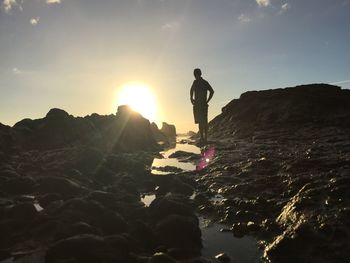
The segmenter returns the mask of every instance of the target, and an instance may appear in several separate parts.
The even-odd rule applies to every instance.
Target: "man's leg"
[[[204,142],[207,143],[208,129],[208,124],[207,121],[204,125],[203,131],[204,129],[204,137],[203,135],[204,139]]]
[[[200,138],[200,142],[201,144],[204,140],[204,128],[202,123],[200,121],[199,124],[199,128]]]

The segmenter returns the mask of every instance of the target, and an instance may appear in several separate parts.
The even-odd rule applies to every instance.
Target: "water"
[[[232,262],[249,263],[256,263],[261,262],[262,252],[259,250],[257,242],[253,237],[247,236],[240,238],[235,238],[232,232],[222,232],[219,230],[229,228],[229,226],[217,223],[208,224],[209,221],[199,215],[200,228],[202,233],[203,246],[202,253],[203,257],[213,261],[216,255],[225,252],[232,260]],[[180,162],[175,158],[167,158],[173,153],[179,150],[199,154],[201,153],[200,148],[193,145],[177,143],[175,148],[162,152],[164,159],[154,159],[152,166],[157,167],[172,166],[180,168],[186,171],[196,170],[196,165],[191,163]],[[147,208],[156,197],[154,194],[146,194],[140,198]],[[225,198],[219,194],[218,194],[211,198],[211,202],[215,203],[220,201]],[[161,172],[153,169],[152,174],[168,174],[165,172]],[[195,193],[191,197],[191,198],[195,198]],[[181,139],[187,139],[186,137]]]
[[[155,200],[156,196],[155,194],[145,194],[141,196],[141,200],[147,208],[148,207],[149,207],[151,203]]]
[[[165,157],[161,159],[156,158],[153,160],[152,167],[160,167],[171,166],[179,168],[185,171],[192,171],[196,169],[196,165],[192,163],[188,162],[181,162],[177,160],[179,159],[173,158],[169,158],[169,156],[177,151],[182,151],[189,152],[197,154],[200,154],[201,152],[200,148],[194,145],[188,144],[177,143],[175,147],[175,148],[170,149],[160,153]],[[159,175],[164,174],[168,174],[168,172],[164,172],[156,170],[157,169],[152,169],[152,173],[155,174]],[[182,139],[187,139],[187,137],[179,137]]]
[[[249,263],[256,263],[261,262],[261,258],[262,254],[258,247],[257,242],[253,237],[246,236],[241,238],[235,238],[232,232],[222,232],[219,230],[228,228],[228,226],[222,224],[216,223],[208,225],[208,220],[202,217],[199,217],[200,226],[202,233],[202,241],[203,243],[202,256],[210,260],[214,260],[215,255],[224,252],[231,258],[232,262]]]

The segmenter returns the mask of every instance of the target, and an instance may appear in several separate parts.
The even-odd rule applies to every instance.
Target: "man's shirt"
[[[214,92],[212,88],[208,82],[202,78],[194,80],[194,81],[190,90],[194,92],[194,100],[195,105],[206,105],[207,103],[207,99],[208,91],[213,93]]]

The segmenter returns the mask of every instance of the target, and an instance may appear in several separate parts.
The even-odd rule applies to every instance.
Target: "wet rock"
[[[103,214],[99,215],[94,221],[95,224],[106,233],[109,234],[117,234],[126,232],[128,229],[128,225],[122,216],[115,212],[110,210],[106,210]]]
[[[200,158],[201,157],[197,154],[191,152],[181,151],[176,151],[176,152],[170,155],[169,154],[169,158],[176,158],[180,160],[181,161],[185,161],[196,160]]]
[[[249,231],[246,224],[240,223],[237,223],[233,224],[232,228],[233,234],[236,237],[240,237],[238,238],[242,237],[248,233]]]
[[[81,173],[79,172],[87,173],[95,170],[102,162],[104,158],[104,155],[101,150],[98,149],[94,147],[81,147],[72,164],[72,167],[78,170],[74,173]]]
[[[45,262],[49,263],[60,262],[67,262],[67,260],[75,260],[72,262],[132,262],[129,257],[128,252],[123,246],[115,246],[109,242],[104,238],[100,236],[94,235],[80,235],[61,240],[51,246],[48,250],[46,255]]]
[[[247,224],[247,226],[248,230],[253,232],[258,231],[260,230],[260,226],[255,223],[256,222],[249,221]]]
[[[164,253],[160,252],[156,253],[150,258],[148,262],[151,263],[176,263],[177,261],[168,255]]]
[[[48,207],[51,203],[56,201],[61,200],[63,199],[61,195],[56,193],[48,193],[43,195],[38,198],[39,202],[39,203],[43,208]]]
[[[30,203],[22,203],[20,204],[19,204],[6,208],[5,213],[6,218],[18,219],[31,220],[35,219],[38,213],[34,205]]]
[[[217,262],[224,263],[230,263],[231,261],[230,257],[225,253],[221,253],[217,255],[216,254],[215,258]]]
[[[172,166],[166,165],[168,166],[158,167],[152,167],[153,170],[162,171],[160,172],[176,173],[184,171],[180,168]]]
[[[116,202],[116,198],[113,194],[109,192],[99,191],[94,191],[90,193],[89,192],[88,199],[91,200],[98,202],[106,207],[114,207]]]
[[[97,234],[97,230],[92,227],[92,226],[85,222],[77,222],[70,227],[69,236],[72,236],[84,234]]]
[[[184,261],[195,258],[198,256],[198,251],[194,250],[190,249],[192,248],[182,249],[176,248],[172,248],[167,250],[168,255],[169,255],[175,259],[181,262]]]
[[[37,190],[42,194],[54,193],[59,194],[63,196],[75,196],[82,192],[82,187],[76,183],[68,179],[63,177],[53,176],[48,176],[46,177],[41,177],[38,181],[37,180],[38,184]]]
[[[132,225],[130,228],[131,230],[132,235],[146,248],[152,250],[156,247],[156,240],[155,236],[151,227],[144,222],[140,220],[136,220]]]
[[[18,177],[14,178],[11,178],[4,182],[3,182],[1,187],[2,191],[6,192],[10,194],[29,194],[33,192],[35,187],[35,182],[32,178],[28,177]]]
[[[167,195],[169,196],[162,197],[158,197],[150,204],[149,208],[152,215],[155,219],[160,220],[167,216],[172,215],[192,216],[193,215],[192,208],[187,204],[185,202],[184,198],[179,197],[171,195]]]

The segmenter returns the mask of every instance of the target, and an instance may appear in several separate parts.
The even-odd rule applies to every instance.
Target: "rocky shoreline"
[[[196,171],[179,171],[167,166],[168,175],[152,175],[151,170],[153,159],[159,156],[160,147],[155,138],[168,138],[138,114],[130,116],[128,109],[121,109],[117,115],[107,116],[92,115],[84,118],[76,118],[58,109],[52,110],[45,118],[38,120],[24,120],[12,127],[0,125],[0,262],[19,262],[24,258],[30,262],[209,262],[200,255],[203,247],[198,215],[205,216],[215,222],[221,222],[228,226],[226,230],[236,237],[253,236],[258,240],[266,261],[277,262],[345,262],[349,259],[350,155],[350,93],[330,85],[311,85],[282,90],[251,92],[228,104],[210,124],[211,143],[202,150],[202,163]],[[195,162],[197,157],[194,153],[177,152],[173,156],[183,161]],[[156,198],[149,206],[141,202],[144,193],[155,194]],[[213,259],[219,262],[230,262],[224,253]],[[171,126],[166,131],[175,132]],[[173,138],[164,143],[173,143]]]

